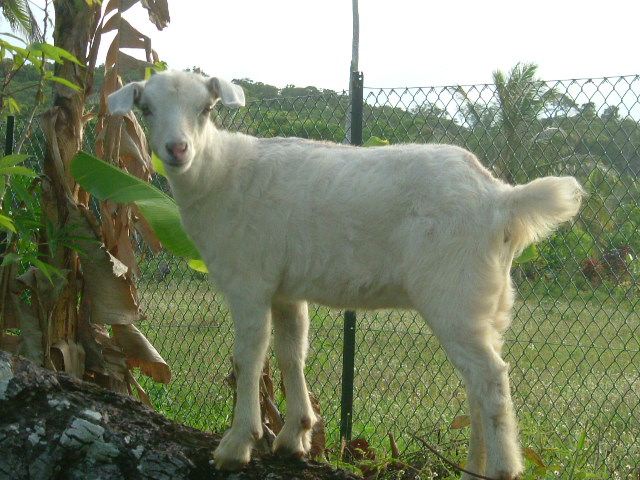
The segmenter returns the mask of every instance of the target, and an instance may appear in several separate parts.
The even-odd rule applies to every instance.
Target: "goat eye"
[[[141,107],[140,105],[140,110],[144,117],[148,116],[152,114],[151,109],[146,105],[142,105]]]

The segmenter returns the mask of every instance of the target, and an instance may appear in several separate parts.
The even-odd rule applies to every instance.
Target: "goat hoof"
[[[273,454],[280,457],[298,459],[302,458],[305,454],[304,449],[300,447],[293,447],[285,444],[281,442],[277,442],[277,438],[273,446]]]
[[[236,472],[241,470],[249,463],[249,459],[228,457],[223,457],[216,452],[214,455],[215,468],[219,471],[229,471]]]
[[[300,459],[304,457],[306,452],[303,445],[300,441],[289,443],[286,442],[281,439],[276,438],[276,440],[273,445],[273,454],[283,458]]]
[[[498,480],[518,480],[520,479],[519,475],[514,475],[505,473],[501,473],[494,477]]]
[[[250,444],[246,446],[245,442],[235,442],[232,436],[225,436],[221,441],[213,456],[216,470],[232,471],[236,471],[240,470],[249,463],[250,459],[251,448]]]
[[[226,460],[223,462],[215,461],[215,469],[219,471],[225,471],[236,472],[241,470],[248,464],[239,460]]]

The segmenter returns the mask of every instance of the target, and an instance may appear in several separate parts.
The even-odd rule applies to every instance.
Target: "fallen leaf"
[[[535,464],[536,466],[546,468],[546,466],[542,458],[536,451],[531,448],[527,447],[523,447],[522,452],[523,456]]]
[[[470,416],[468,415],[460,415],[456,417],[455,417],[450,426],[450,428],[454,430],[459,429],[465,428],[471,424]]]

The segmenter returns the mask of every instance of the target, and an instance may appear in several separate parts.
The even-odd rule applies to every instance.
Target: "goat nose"
[[[175,141],[173,142],[167,142],[166,147],[168,152],[174,159],[178,160],[182,160],[185,154],[188,149],[187,143],[183,141]]]

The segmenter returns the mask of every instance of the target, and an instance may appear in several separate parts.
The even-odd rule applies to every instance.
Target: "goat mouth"
[[[188,163],[189,165],[189,159],[168,159],[166,160],[162,160],[166,167],[167,166],[175,168],[185,167]]]

